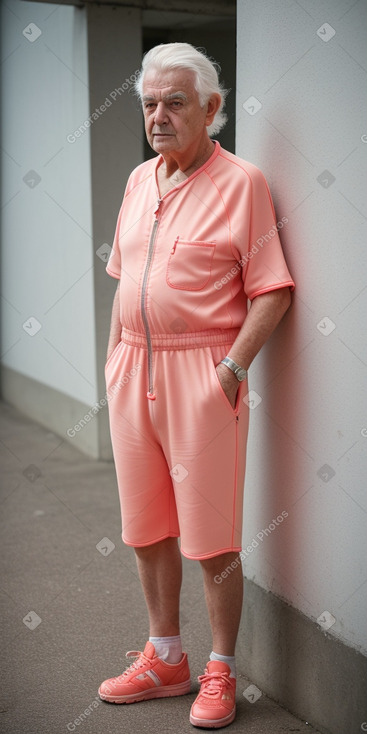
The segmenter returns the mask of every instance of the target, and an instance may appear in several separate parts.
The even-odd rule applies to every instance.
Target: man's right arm
[[[106,362],[119,342],[121,338],[121,332],[120,309],[120,303],[119,290],[120,282],[119,280],[113,302],[112,309],[109,340],[108,343]]]

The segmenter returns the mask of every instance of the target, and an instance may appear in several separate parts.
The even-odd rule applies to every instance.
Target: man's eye
[[[172,102],[172,106],[176,108],[180,107],[182,106],[182,102],[179,100],[173,100]]]
[[[153,103],[145,103],[144,108],[147,109],[151,109],[156,105]]]

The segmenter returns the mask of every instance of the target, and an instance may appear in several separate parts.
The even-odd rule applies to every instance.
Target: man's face
[[[207,104],[202,108],[200,106],[198,94],[194,86],[194,72],[183,69],[177,69],[162,71],[152,69],[146,73],[143,85],[143,108],[145,123],[145,130],[149,144],[156,152],[164,154],[176,151],[183,153],[202,138],[206,129],[207,111]]]

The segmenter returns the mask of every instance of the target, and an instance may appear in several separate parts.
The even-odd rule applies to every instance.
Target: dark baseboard
[[[325,734],[362,734],[367,731],[367,657],[342,642],[328,632],[323,631],[318,624],[278,597],[245,578],[244,582],[244,605],[237,649],[238,669],[262,691],[298,717],[308,722]]]

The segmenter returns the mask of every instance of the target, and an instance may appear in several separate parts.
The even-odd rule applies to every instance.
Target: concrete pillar
[[[91,127],[91,159],[93,243],[94,252],[100,251],[102,258],[95,254],[94,281],[97,381],[99,396],[105,393],[104,365],[106,348],[106,324],[110,319],[112,298],[117,284],[105,273],[105,243],[112,244],[113,234],[127,179],[132,169],[142,161],[144,136],[142,117],[136,97],[132,93],[133,82],[141,64],[141,33],[140,10],[122,7],[104,6],[92,4],[87,6],[88,54],[90,81],[90,109],[94,110],[106,101],[110,105],[99,121]],[[99,416],[98,457],[106,459],[111,457],[107,410],[103,409]]]

